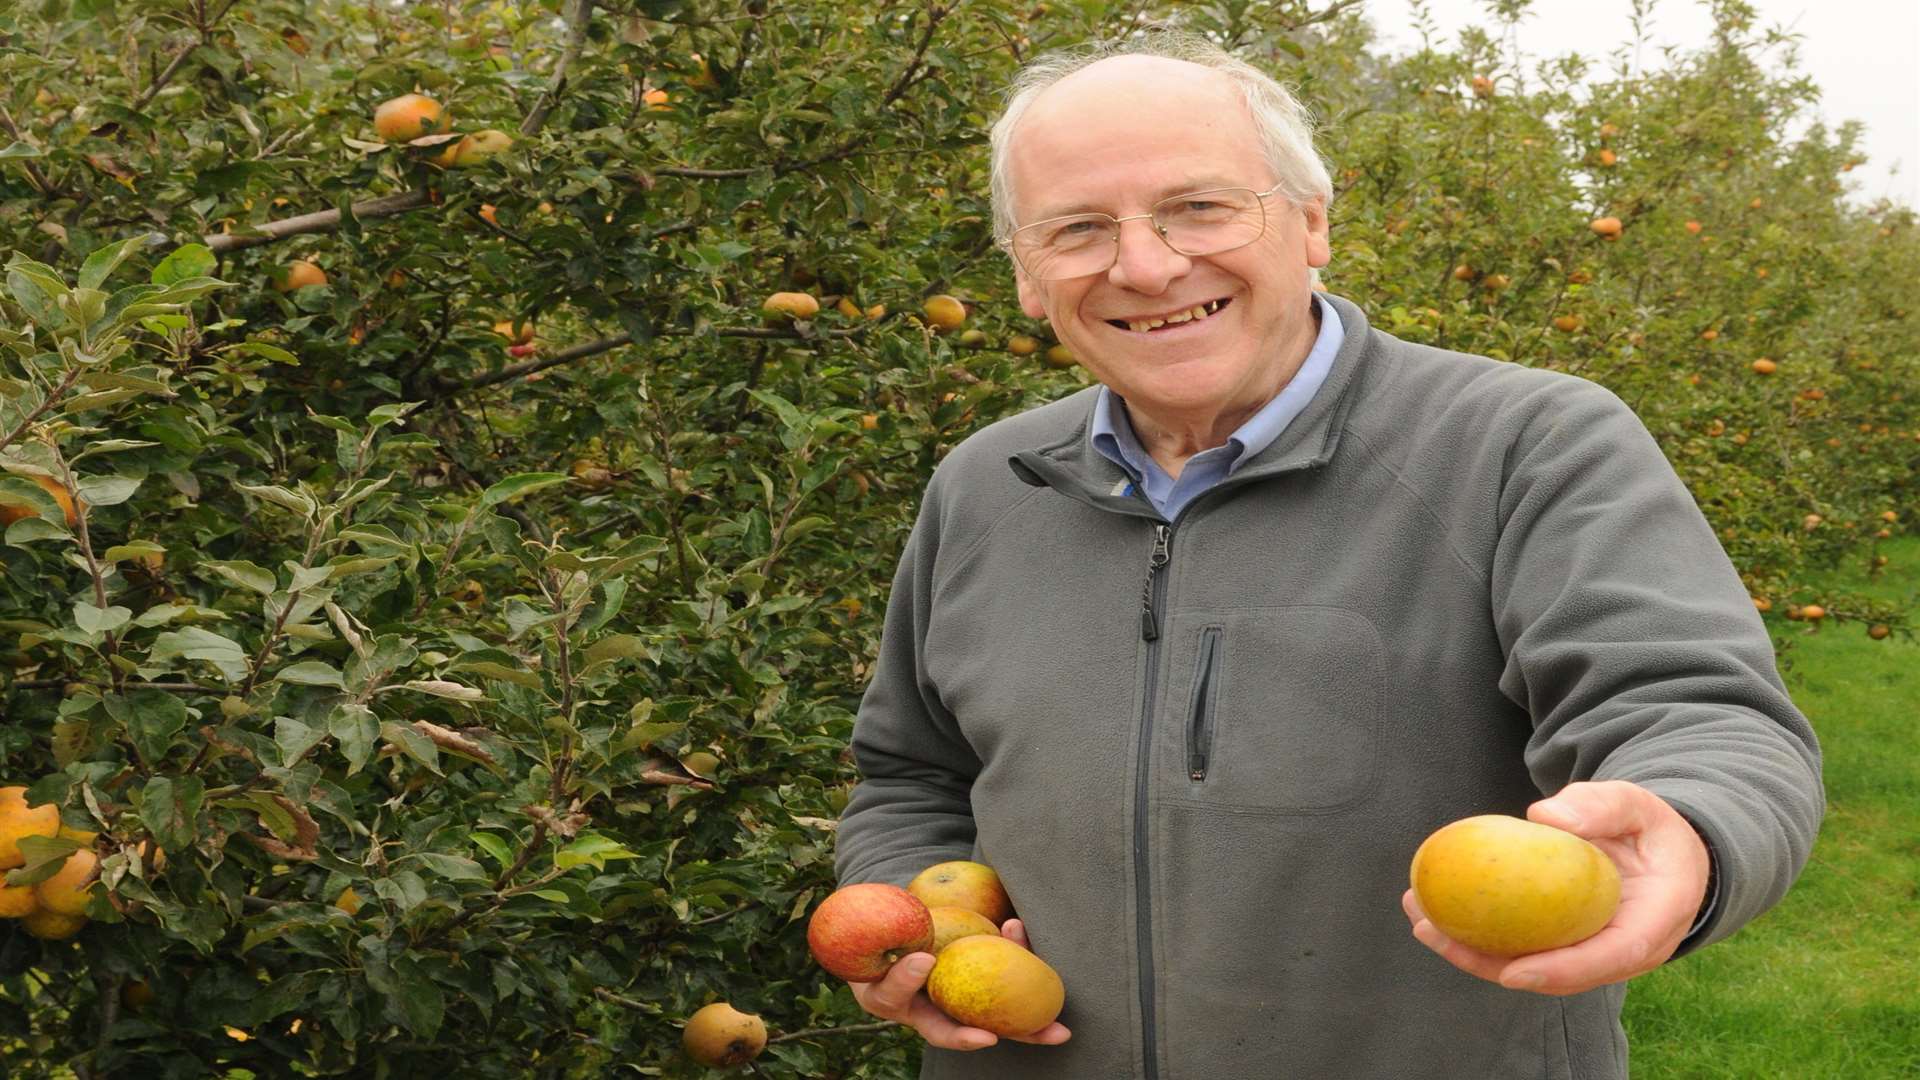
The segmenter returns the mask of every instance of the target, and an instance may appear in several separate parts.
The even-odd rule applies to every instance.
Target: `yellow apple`
[[[978,913],[998,927],[1013,915],[1012,904],[997,874],[991,867],[976,862],[957,860],[933,865],[925,869],[908,884],[908,891],[930,907],[962,907]]]
[[[926,985],[927,994],[938,1008],[960,1022],[1005,1036],[1025,1036],[1041,1030],[1057,1018],[1064,1003],[1064,986],[1058,974],[1035,954],[1011,940],[997,936],[972,936],[959,939],[938,954]]]
[[[1414,854],[1409,875],[1413,890],[1428,919],[1448,937],[1481,951],[1499,956],[1517,956],[1568,946],[1592,936],[1610,921],[1620,901],[1620,875],[1610,859],[1589,841],[1562,830],[1506,815],[1482,815],[1455,821],[1431,834]]]

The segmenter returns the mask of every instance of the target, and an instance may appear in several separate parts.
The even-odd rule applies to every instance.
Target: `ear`
[[[1330,261],[1330,226],[1323,197],[1297,206],[1303,216],[1305,254],[1308,265],[1317,268],[1326,266]]]
[[[1038,319],[1046,317],[1046,311],[1043,303],[1039,284],[1028,277],[1016,264],[1015,270],[1018,295],[1023,311],[1028,317]]]

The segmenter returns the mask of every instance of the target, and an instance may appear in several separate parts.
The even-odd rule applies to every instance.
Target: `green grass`
[[[1871,1080],[1920,1077],[1920,678],[1920,641],[1899,637],[1873,642],[1859,623],[1828,624],[1814,633],[1784,619],[1774,624],[1787,686],[1821,739],[1828,810],[1809,866],[1783,902],[1732,938],[1632,982],[1624,1015],[1635,1077]],[[1891,566],[1875,579],[1860,573],[1835,574],[1826,581],[1920,610],[1920,539],[1904,538],[1882,546]]]

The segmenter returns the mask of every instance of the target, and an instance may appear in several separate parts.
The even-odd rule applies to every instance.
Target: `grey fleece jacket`
[[[1628,1075],[1620,985],[1562,999],[1509,991],[1456,970],[1415,941],[1399,905],[1412,852],[1435,827],[1469,814],[1511,813],[1575,780],[1629,779],[1663,796],[1702,830],[1719,859],[1721,902],[1695,944],[1722,939],[1778,901],[1805,863],[1824,807],[1815,736],[1782,687],[1768,635],[1708,524],[1640,421],[1610,391],[1577,378],[1410,344],[1371,328],[1358,307],[1334,297],[1347,336],[1326,384],[1275,442],[1167,524],[1088,443],[1092,389],[989,426],[957,447],[936,470],[893,584],[879,660],[856,722],[853,750],[863,776],[840,823],[840,879],[903,883],[932,862],[971,857],[998,869],[1039,953],[1063,975],[1071,1042],[1052,1048],[1006,1042],[973,1054],[927,1049],[923,1078],[1211,1080],[1262,1078],[1619,1078]]]

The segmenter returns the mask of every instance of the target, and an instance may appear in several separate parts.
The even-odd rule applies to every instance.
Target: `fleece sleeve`
[[[1811,725],[1789,699],[1776,668],[1772,643],[1739,577],[1691,496],[1639,419],[1611,393],[1597,386],[1556,380],[1512,403],[1513,435],[1505,461],[1491,589],[1494,622],[1508,657],[1500,688],[1534,718],[1526,763],[1539,789],[1550,793],[1573,781],[1614,779],[1635,782],[1667,800],[1703,834],[1716,859],[1719,895],[1685,949],[1721,940],[1780,900],[1808,859],[1824,809],[1819,750]]]
[[[838,830],[836,868],[841,884],[875,881],[904,885],[923,868],[938,862],[972,857],[975,829],[969,793],[982,764],[941,700],[927,673],[924,648],[933,607],[932,587],[943,519],[939,504],[942,483],[936,474],[894,577],[877,662],[856,719],[851,749],[861,777],[843,813]]]

